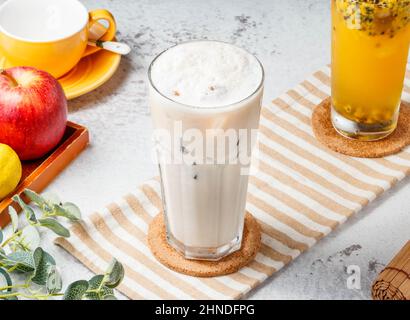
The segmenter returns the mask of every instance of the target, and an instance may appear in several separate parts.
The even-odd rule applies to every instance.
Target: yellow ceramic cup
[[[94,28],[97,21],[104,20],[108,22],[108,27],[99,39],[106,41],[113,39],[116,31],[116,24],[113,16],[109,11],[102,9],[89,12],[78,0],[7,0],[0,8],[0,54],[4,56],[9,66],[31,66],[48,72],[57,78],[62,76],[74,67],[82,57],[96,52],[100,48],[87,46],[88,39],[90,34],[90,28]]]

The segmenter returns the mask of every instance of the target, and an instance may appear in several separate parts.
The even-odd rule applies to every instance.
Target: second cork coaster
[[[169,245],[167,241],[164,217],[163,213],[159,213],[150,223],[148,233],[148,243],[152,252],[159,262],[174,271],[192,276],[201,277],[211,277],[225,275],[236,272],[254,259],[260,248],[261,244],[261,230],[259,224],[251,214],[247,213],[245,219],[242,243],[241,249],[218,261],[189,260],[184,258],[182,254]]]
[[[339,134],[334,128],[331,122],[330,113],[330,108],[331,102],[329,97],[315,108],[312,115],[312,125],[313,131],[318,141],[332,150],[343,154],[355,157],[372,158],[377,158],[382,157],[400,152],[403,148],[410,144],[410,107],[404,103],[401,104],[399,118],[397,127],[394,132],[387,137],[377,141],[362,141],[346,138]]]

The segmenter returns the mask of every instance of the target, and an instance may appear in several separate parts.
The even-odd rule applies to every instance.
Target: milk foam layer
[[[196,41],[186,43],[170,48],[158,57],[151,68],[151,79],[153,84],[160,93],[173,100],[183,104],[202,108],[223,106],[233,104],[245,99],[255,92],[260,85],[263,77],[262,67],[256,58],[244,50],[229,44],[215,41]]]

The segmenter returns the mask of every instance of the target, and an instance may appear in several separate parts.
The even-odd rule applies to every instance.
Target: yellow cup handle
[[[114,18],[112,14],[108,10],[102,9],[99,9],[89,12],[89,19],[88,28],[90,28],[96,23],[100,20],[106,20],[108,23],[108,28],[105,28],[105,33],[97,40],[108,41],[112,40],[115,36],[116,30],[116,23]],[[92,46],[87,46],[87,47],[83,55],[83,57],[87,56],[101,50],[101,48]]]

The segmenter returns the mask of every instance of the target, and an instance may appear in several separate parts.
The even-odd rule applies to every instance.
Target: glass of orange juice
[[[409,49],[410,35],[410,0],[332,0],[332,55],[331,74],[332,104],[331,117],[333,125],[338,132],[344,136],[356,139],[369,141],[381,139],[393,132],[397,124],[398,117]]]

